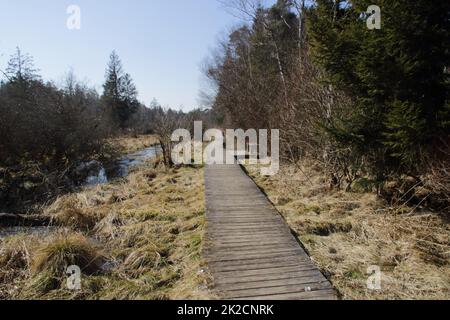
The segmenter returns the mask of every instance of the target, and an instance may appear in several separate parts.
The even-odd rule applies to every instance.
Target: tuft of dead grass
[[[93,245],[86,237],[81,234],[59,234],[50,238],[38,249],[34,255],[31,269],[33,274],[48,273],[57,277],[63,278],[68,267],[72,265],[76,265],[80,267],[81,271],[85,274],[91,275],[100,272],[104,259],[97,246]]]
[[[146,148],[159,144],[159,140],[158,136],[154,135],[138,135],[137,137],[133,136],[125,137],[113,138],[108,141],[111,145],[118,149],[121,154],[128,154],[140,151]]]
[[[51,217],[52,224],[60,226],[70,227],[74,230],[87,231],[91,230],[96,224],[100,217],[88,204],[83,204],[83,201],[75,195],[67,195],[59,198],[49,207],[45,209],[45,214]]]
[[[27,234],[17,241],[11,240],[11,247],[19,250],[22,239],[27,243],[27,262],[21,270],[14,265],[9,269],[22,272],[3,291],[0,284],[0,290],[5,298],[34,299],[207,299],[213,297],[208,289],[211,279],[204,266],[200,255],[204,229],[204,186],[202,169],[193,167],[183,167],[175,169],[167,169],[156,159],[132,170],[128,177],[100,186],[85,188],[79,192],[61,197],[45,209],[45,214],[52,217],[56,227],[54,231],[36,240]],[[59,277],[68,264],[79,265],[84,271],[81,291],[73,292],[65,289]],[[0,242],[0,250],[6,250],[7,244]],[[0,271],[7,269],[1,264]]]
[[[450,281],[449,260],[450,234],[449,226],[444,214],[430,212],[425,209],[407,210],[391,207],[373,193],[360,189],[355,192],[345,192],[338,190],[330,190],[324,175],[314,163],[305,162],[297,165],[284,165],[278,175],[271,177],[261,177],[257,167],[247,166],[249,173],[278,209],[305,247],[312,258],[330,280],[344,299],[450,299]],[[379,266],[382,273],[382,290],[369,290],[367,286],[369,266]]]
[[[0,240],[0,299],[6,299],[11,296],[16,294],[17,290],[17,285],[16,287],[17,280],[29,276],[29,272],[31,263],[30,251],[32,242],[21,235]]]

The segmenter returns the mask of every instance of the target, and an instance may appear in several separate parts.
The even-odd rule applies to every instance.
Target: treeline
[[[107,138],[123,134],[153,133],[155,129],[156,117],[166,112],[155,100],[149,108],[138,101],[136,88],[130,75],[125,72],[118,55],[113,51],[106,69],[103,91],[100,95],[96,90],[77,80],[73,72],[67,74],[62,84],[57,85],[52,82],[45,82],[34,65],[32,57],[17,48],[2,73],[0,85],[0,196],[1,210],[26,210],[32,204],[48,200],[61,192],[69,190],[85,179],[79,168],[82,163],[94,160],[101,162],[113,160],[116,155],[112,146],[107,143]]]
[[[206,72],[218,92],[213,107],[223,125],[250,128],[281,129],[283,155],[286,160],[295,162],[304,157],[312,157],[322,162],[329,175],[331,185],[350,187],[359,178],[368,178],[380,190],[386,180],[408,174],[420,181],[420,177],[433,171],[439,172],[441,189],[435,191],[449,198],[449,179],[442,178],[449,169],[450,145],[449,67],[450,63],[449,41],[450,1],[431,2],[426,0],[410,1],[405,0],[393,1],[382,0],[364,1],[319,0],[310,2],[299,0],[279,0],[272,7],[266,8],[251,0],[226,1],[229,10],[250,22],[234,29],[211,57]],[[380,30],[369,30],[366,25],[368,7],[375,4],[381,8],[382,26]]]

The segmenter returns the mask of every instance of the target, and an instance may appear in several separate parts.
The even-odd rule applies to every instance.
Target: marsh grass
[[[0,297],[22,299],[205,299],[213,297],[208,289],[210,278],[204,268],[201,253],[204,226],[204,191],[203,172],[200,168],[190,167],[167,169],[156,160],[134,169],[127,178],[103,185],[85,189],[77,193],[62,196],[43,211],[52,218],[56,229],[48,235],[40,237],[24,234],[0,239],[0,278]],[[75,292],[64,287],[66,267],[73,264],[79,265],[82,271],[82,290]]]
[[[313,259],[332,282],[344,299],[450,299],[449,249],[450,245],[450,229],[445,214],[435,213],[423,208],[418,208],[412,213],[412,208],[392,207],[373,193],[358,189],[352,192],[346,192],[339,190],[330,190],[325,177],[317,165],[305,162],[297,167],[293,165],[283,166],[279,174],[272,177],[259,176],[258,168],[247,166],[249,173],[278,209]],[[382,290],[367,290],[368,267],[372,265],[380,266],[382,273]]]
[[[76,265],[80,267],[81,271],[85,274],[92,275],[100,271],[104,260],[104,258],[98,248],[83,235],[78,233],[66,233],[62,232],[47,239],[37,250],[34,254],[31,269],[32,273],[36,275],[44,272],[55,276],[56,277],[63,275],[69,266]]]
[[[109,139],[108,143],[116,149],[122,154],[127,154],[143,150],[144,149],[155,145],[159,143],[159,138],[155,135],[140,135],[136,136],[123,137]]]

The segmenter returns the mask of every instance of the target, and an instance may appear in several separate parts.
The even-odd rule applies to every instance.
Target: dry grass
[[[323,175],[318,167],[310,163],[299,166],[284,166],[279,174],[272,177],[261,177],[257,168],[248,167],[250,174],[280,211],[317,264],[330,279],[344,299],[450,299],[449,286],[450,282],[449,259],[450,232],[448,223],[443,216],[420,208],[410,215],[411,209],[391,208],[374,194],[330,190]],[[367,268],[372,265],[380,266],[382,273],[382,290],[367,290]]]
[[[131,136],[127,137],[113,138],[108,141],[111,145],[115,147],[121,154],[128,154],[143,150],[143,149],[159,144],[159,140],[158,136],[154,135],[140,135],[136,137]]]
[[[1,298],[38,299],[203,299],[211,297],[208,289],[209,277],[203,270],[200,254],[204,227],[204,192],[203,171],[198,168],[167,169],[156,162],[149,161],[146,165],[134,169],[127,178],[108,184],[86,189],[78,193],[61,197],[45,210],[45,214],[50,215],[57,227],[50,235],[43,237],[34,237],[30,235],[18,235],[0,240],[0,248],[2,255],[0,262],[0,273],[7,281],[0,283]],[[82,272],[82,291],[75,292],[65,289],[60,280],[67,276],[64,272],[68,264],[80,265]]]
[[[103,263],[104,258],[96,246],[91,243],[83,234],[60,233],[47,239],[33,255],[32,273],[36,275],[45,272],[57,276],[62,276],[70,265],[78,265],[83,273],[91,275],[100,271]]]
[[[17,285],[21,280],[30,276],[31,264],[30,250],[37,239],[34,237],[15,236],[0,242],[0,300],[6,299],[12,296],[17,290]]]

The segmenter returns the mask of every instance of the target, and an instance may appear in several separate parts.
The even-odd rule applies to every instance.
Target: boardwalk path
[[[212,165],[206,167],[205,172],[207,216],[207,228],[204,255],[213,276],[217,292],[225,298],[250,300],[257,299],[319,299],[323,300],[336,299],[336,296],[330,284],[315,266],[308,256],[297,242],[282,218],[255,184],[243,171],[239,165]]]

